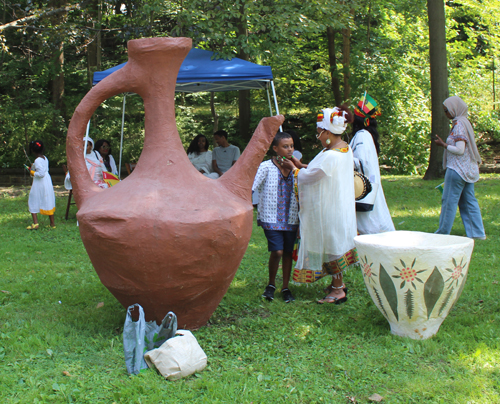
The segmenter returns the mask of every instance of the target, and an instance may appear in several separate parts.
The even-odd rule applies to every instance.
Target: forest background
[[[382,147],[380,162],[395,174],[424,174],[428,164],[431,139],[431,99],[428,11],[431,2],[443,4],[441,0],[390,1],[386,0],[279,0],[185,0],[173,1],[151,0],[108,1],[22,0],[14,2],[1,0],[0,9],[0,168],[21,167],[26,160],[23,149],[33,139],[44,140],[52,167],[66,162],[65,137],[73,111],[91,87],[92,73],[127,61],[126,43],[131,39],[155,36],[185,36],[193,39],[193,46],[217,52],[217,57],[228,58],[236,57],[272,67],[280,109],[286,118],[284,130],[295,129],[305,145],[306,160],[318,151],[313,150],[316,114],[322,108],[345,102],[352,107],[366,91],[379,102],[383,112],[379,120]],[[500,0],[458,0],[444,3],[449,94],[461,96],[467,103],[483,157],[493,159],[500,143],[500,115],[495,86],[495,71],[499,56],[500,25],[497,21]],[[243,148],[262,117],[269,115],[267,95],[260,90],[238,92],[176,94],[176,116],[179,133],[185,146],[197,134],[211,135],[216,128],[229,131],[231,142]],[[102,104],[92,118],[90,134],[94,139],[105,138],[111,140],[116,156],[120,137],[122,97],[117,95]],[[124,133],[124,161],[137,161],[141,153],[144,135],[144,111],[142,98],[128,96]]]

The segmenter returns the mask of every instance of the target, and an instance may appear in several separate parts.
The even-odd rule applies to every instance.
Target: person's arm
[[[48,170],[46,165],[43,165],[43,167],[40,167],[39,164],[36,164],[36,160],[35,162],[32,169],[34,171],[33,176],[39,178],[43,178],[46,174]]]
[[[457,141],[454,146],[452,145],[447,145],[446,149],[449,152],[456,155],[463,155],[465,151],[466,142],[464,141]]]
[[[320,167],[313,167],[315,168],[300,169],[297,175],[297,177],[299,184],[311,184],[321,180],[323,178],[327,175]],[[294,175],[296,174],[294,169]]]
[[[239,148],[235,146],[235,150],[233,159],[232,164],[233,165],[235,164],[237,160],[240,156],[241,153]]]
[[[212,165],[213,171],[217,173],[220,177],[221,176],[223,175],[222,171],[218,168],[217,162],[214,158],[212,161]]]
[[[109,155],[110,167],[111,165],[111,171],[113,174],[118,176],[118,171],[115,160],[114,159],[112,155]]]
[[[309,167],[306,165],[308,164],[303,164],[297,157],[293,156],[292,157],[290,160],[291,160],[295,166],[296,167],[300,169]]]

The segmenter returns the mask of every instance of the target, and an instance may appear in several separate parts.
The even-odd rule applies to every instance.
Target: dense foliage
[[[380,103],[384,113],[379,120],[382,143],[381,163],[400,173],[418,173],[425,169],[428,158],[431,113],[426,2],[353,0],[337,1],[331,0],[300,2],[296,0],[265,0],[257,2],[245,0],[114,1],[90,0],[80,2],[60,0],[43,1],[24,0],[0,3],[0,14],[3,25],[0,31],[0,167],[20,166],[25,158],[22,149],[30,139],[41,138],[48,144],[47,154],[54,165],[65,162],[65,135],[72,113],[89,88],[91,74],[126,61],[126,42],[130,39],[152,36],[189,36],[197,47],[218,51],[217,57],[244,57],[254,62],[272,66],[281,112],[287,117],[285,128],[294,128],[305,141],[307,157],[314,154],[314,119],[319,108],[335,104],[332,81],[337,79],[343,92],[343,100],[353,106],[366,90]],[[470,105],[471,115],[481,142],[490,147],[500,140],[499,106],[493,91],[495,84],[495,61],[499,54],[500,28],[495,17],[500,6],[500,1],[457,0],[446,4],[450,94],[458,94]],[[211,134],[213,129],[209,94],[177,95],[177,115],[179,131],[185,145],[197,133]],[[127,97],[124,156],[126,160],[136,160],[141,152],[144,112],[140,96]],[[122,97],[114,97],[103,104],[93,116],[90,135],[95,138],[109,138],[117,146],[120,132]],[[233,143],[244,146],[245,142],[238,134],[238,101],[236,92],[215,94],[215,105],[220,118],[219,126],[231,132]],[[251,131],[269,111],[266,95],[261,91],[251,91]],[[328,48],[328,29],[335,39],[334,66]],[[344,51],[346,43],[351,51]]]

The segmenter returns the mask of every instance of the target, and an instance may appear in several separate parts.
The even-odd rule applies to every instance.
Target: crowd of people
[[[359,260],[353,240],[357,235],[382,233],[395,230],[382,187],[378,158],[380,147],[376,116],[382,114],[374,99],[365,94],[352,112],[345,106],[322,109],[317,118],[316,137],[323,148],[307,165],[302,162],[300,138],[293,131],[277,133],[271,146],[275,156],[259,165],[252,189],[254,203],[257,207],[257,222],[263,229],[270,253],[268,265],[269,279],[262,296],[270,302],[274,299],[277,275],[281,262],[282,276],[281,296],[286,303],[295,300],[289,286],[291,281],[299,283],[311,283],[330,275],[332,282],[325,290],[326,295],[318,303],[342,304],[347,301],[348,290],[342,277],[346,269]],[[444,167],[446,171],[438,234],[450,234],[458,205],[467,236],[476,239],[486,239],[479,205],[474,192],[474,183],[478,181],[480,157],[476,146],[474,132],[468,118],[467,104],[456,95],[445,100],[443,106],[445,115],[454,122],[446,143],[436,134],[433,141],[444,149]],[[199,135],[192,140],[187,150],[188,158],[199,172],[209,178],[217,179],[230,169],[240,156],[239,147],[229,144],[227,132],[220,130],[213,135],[217,146],[210,152],[207,136]],[[39,227],[37,213],[49,216],[50,226],[54,228],[55,197],[42,141],[32,141],[29,150],[37,157],[29,170],[34,179],[29,199],[29,208],[34,222],[27,228],[34,231]],[[86,166],[92,179],[101,189],[109,186],[103,179],[103,172],[118,174],[109,141],[101,139],[94,144],[92,138],[84,137]],[[353,171],[361,172],[371,184],[371,203],[356,204]],[[349,124],[352,124],[352,138],[349,144],[343,138]]]

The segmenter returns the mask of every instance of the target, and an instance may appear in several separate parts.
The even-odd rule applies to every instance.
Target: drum
[[[371,184],[368,178],[363,174],[359,172],[355,171],[354,172],[354,181],[355,195],[355,199],[356,201],[360,200],[364,198],[371,192],[372,188]]]

